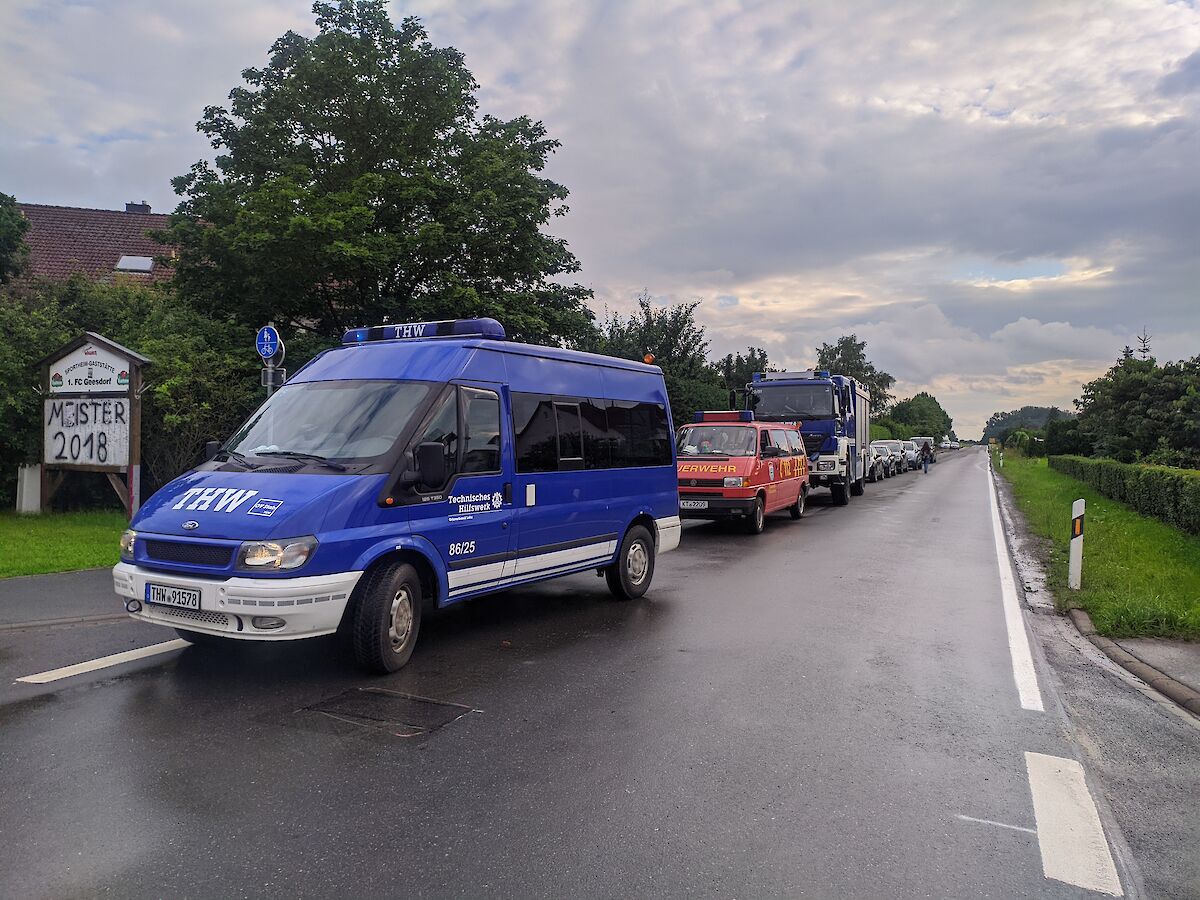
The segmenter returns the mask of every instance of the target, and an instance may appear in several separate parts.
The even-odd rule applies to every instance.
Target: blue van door
[[[423,494],[410,525],[414,534],[425,537],[437,548],[448,575],[448,601],[493,587],[511,574],[515,555],[512,494],[513,464],[508,416],[503,414],[500,386],[493,384],[459,384],[439,401],[414,442],[441,442],[446,448],[447,469],[451,474],[442,489]]]

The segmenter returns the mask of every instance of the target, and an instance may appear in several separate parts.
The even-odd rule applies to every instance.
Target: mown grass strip
[[[128,523],[120,511],[88,511],[39,515],[20,515],[10,512],[0,513],[0,578],[76,570],[114,565],[118,559],[118,538]]]
[[[1124,504],[1107,498],[1082,482],[1049,468],[1045,459],[1023,458],[1008,450],[1001,473],[1012,484],[1014,496],[1032,532],[1047,539],[1047,578],[1060,608],[1079,607],[1088,611],[1098,632],[1109,637],[1155,636],[1200,639],[1200,538],[1140,514]],[[1066,587],[1072,501],[1079,498],[1087,500],[1082,589],[1076,592]]]

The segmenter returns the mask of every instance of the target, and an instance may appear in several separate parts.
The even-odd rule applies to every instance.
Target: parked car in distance
[[[953,446],[949,440],[944,440],[939,445],[941,449],[945,449],[949,450]]]
[[[937,455],[938,443],[932,437],[920,436],[914,436],[911,439],[917,449],[919,455],[924,444],[928,443],[933,453],[932,463],[937,461]]]
[[[893,474],[900,474],[908,471],[909,467],[902,440],[885,440],[880,442],[886,446],[891,452],[895,460],[895,465],[893,470]]]
[[[908,467],[911,471],[920,468],[920,458],[919,449],[913,440],[902,441]]]
[[[961,447],[960,443],[956,441],[950,441],[950,449],[957,450]]]
[[[883,464],[885,478],[890,478],[893,474],[897,474],[897,458],[895,454],[885,441],[872,442],[871,447],[873,454],[880,454]]]
[[[873,483],[890,476],[890,455],[888,450],[884,447],[872,445],[871,450],[871,455],[868,465],[867,480]]]

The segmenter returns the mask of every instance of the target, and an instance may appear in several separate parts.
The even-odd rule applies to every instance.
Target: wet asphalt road
[[[962,451],[932,468],[876,484],[844,510],[818,498],[800,523],[776,515],[759,538],[711,525],[687,526],[680,550],[661,558],[646,601],[611,603],[602,578],[577,576],[476,601],[427,621],[410,666],[389,678],[364,678],[330,641],[238,648],[225,654],[190,648],[40,686],[13,682],[21,676],[171,639],[171,632],[127,621],[0,633],[0,897],[414,896],[1043,897],[1101,896],[1044,876],[1025,752],[1083,761],[1125,893],[1188,897],[1200,883],[1190,851],[1200,833],[1193,806],[1178,797],[1200,770],[1200,732],[1111,675],[1085,673],[1089,662],[1053,634],[1033,643],[1045,712],[1021,709],[1010,663],[982,452]],[[1173,779],[1148,786],[1159,738],[1145,729],[1168,731]],[[1116,732],[1089,697],[1096,691],[1131,719]]]

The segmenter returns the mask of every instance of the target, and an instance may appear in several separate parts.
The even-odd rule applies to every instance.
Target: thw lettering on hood
[[[215,487],[213,488],[192,488],[187,490],[173,506],[172,509],[203,510],[213,509],[214,511],[232,513],[247,500],[258,494],[258,490]]]

